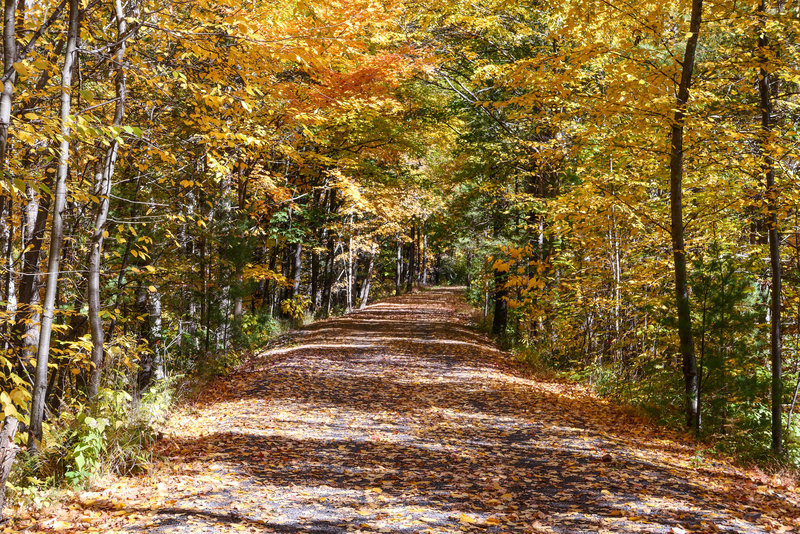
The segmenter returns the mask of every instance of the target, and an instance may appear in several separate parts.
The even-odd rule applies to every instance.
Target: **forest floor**
[[[5,524],[6,532],[267,532],[271,533],[402,532],[572,533],[585,532],[800,532],[799,501],[796,488],[718,460],[703,459],[691,442],[649,426],[580,386],[529,378],[515,369],[513,359],[472,328],[470,312],[457,290],[437,289],[384,300],[350,315],[315,323],[300,333],[291,346],[266,351],[238,371],[211,384],[196,401],[171,417],[157,450],[163,459],[147,476],[103,480],[69,502]]]

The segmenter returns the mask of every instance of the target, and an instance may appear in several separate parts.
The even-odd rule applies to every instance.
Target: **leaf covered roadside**
[[[17,510],[3,532],[528,532],[793,532],[800,528],[796,487],[737,468],[722,460],[705,460],[692,444],[646,425],[581,386],[530,379],[514,371],[510,358],[469,327],[469,315],[457,291],[441,289],[387,299],[359,313],[314,324],[290,346],[264,352],[256,366],[220,380],[172,418],[158,447],[163,460],[148,476],[100,480],[92,490],[77,494],[68,506],[55,507],[30,515]]]

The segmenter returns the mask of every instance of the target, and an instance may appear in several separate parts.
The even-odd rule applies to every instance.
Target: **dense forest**
[[[99,468],[101,450],[123,471],[138,466],[149,426],[180,376],[221,370],[290,326],[363,307],[376,298],[430,285],[464,285],[494,335],[532,366],[558,370],[667,423],[686,426],[723,450],[754,459],[799,460],[796,402],[800,377],[800,209],[798,105],[800,101],[800,8],[792,1],[635,0],[531,1],[303,0],[291,1],[5,0],[3,22],[3,89],[0,98],[0,314],[0,403],[8,428],[20,421],[15,488],[82,481]]]

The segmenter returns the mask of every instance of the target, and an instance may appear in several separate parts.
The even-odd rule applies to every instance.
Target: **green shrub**
[[[164,421],[172,405],[177,376],[156,382],[137,400],[123,390],[101,389],[93,405],[75,405],[62,411],[60,419],[45,425],[45,434],[39,453],[35,456],[22,451],[15,461],[9,483],[9,497],[13,500],[25,500],[39,507],[47,503],[49,492],[63,485],[75,487],[83,486],[93,478],[104,473],[126,475],[146,470],[151,460],[150,445],[155,441],[157,434],[156,427]]]
[[[110,423],[107,418],[96,418],[82,412],[76,419],[77,424],[67,442],[70,445],[65,456],[66,470],[63,475],[70,485],[76,486],[85,481],[98,471],[105,446],[106,437],[105,432]]]
[[[282,333],[285,329],[281,322],[267,313],[259,314],[247,314],[243,316],[241,324],[241,333],[244,346],[248,348],[259,347]]]

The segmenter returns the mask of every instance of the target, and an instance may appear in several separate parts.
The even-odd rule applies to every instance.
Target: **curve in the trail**
[[[169,459],[138,492],[122,486],[85,494],[78,503],[101,518],[115,513],[126,518],[116,523],[119,530],[145,532],[659,532],[767,532],[796,512],[783,496],[757,491],[755,483],[725,465],[700,465],[687,446],[657,436],[628,414],[594,398],[584,388],[523,378],[508,362],[511,358],[469,327],[469,312],[456,289],[437,289],[389,299],[354,314],[310,325],[290,346],[265,352],[252,366],[214,385],[201,401],[172,419],[163,450]]]

